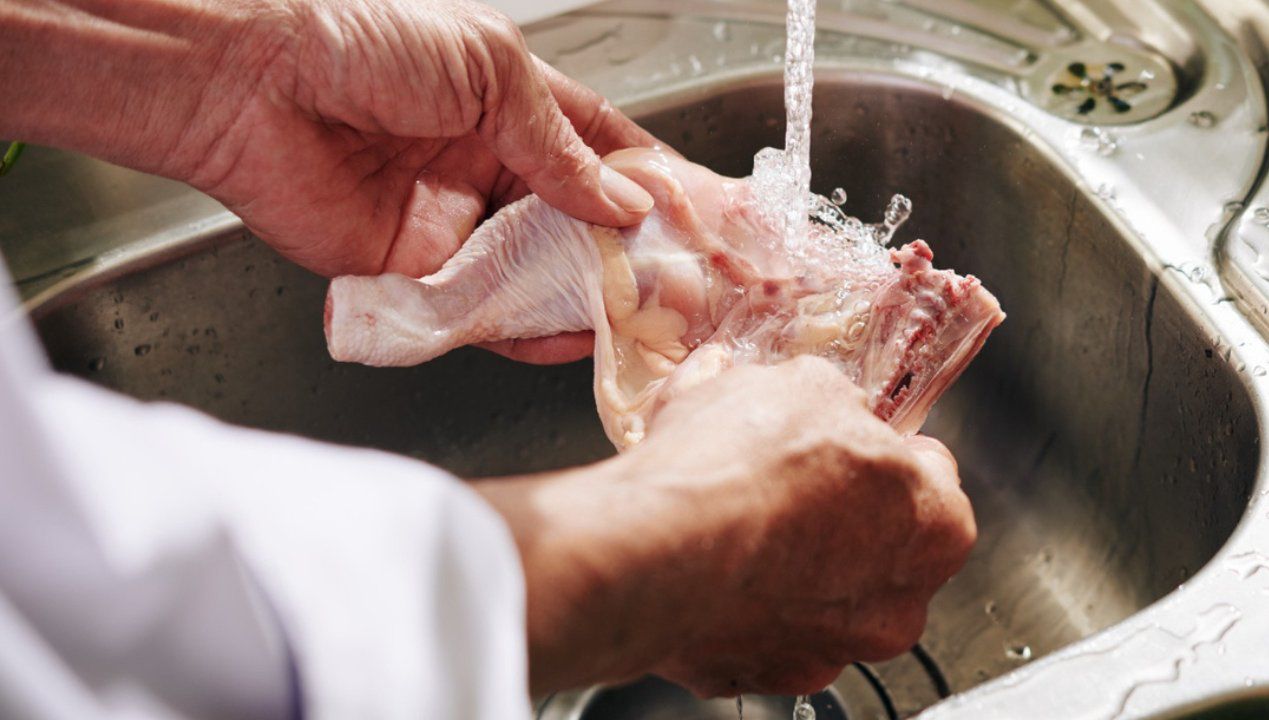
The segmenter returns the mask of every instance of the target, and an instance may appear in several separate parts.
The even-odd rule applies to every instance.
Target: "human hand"
[[[236,211],[257,234],[284,255],[324,275],[394,272],[416,277],[433,273],[456,251],[487,212],[532,191],[572,216],[602,225],[623,226],[640,221],[653,200],[639,185],[602,165],[597,153],[656,142],[599,96],[532,57],[516,25],[489,8],[474,2],[317,2],[299,4],[292,21],[294,38],[272,54],[256,91],[247,97],[235,122],[198,159],[189,180]],[[593,341],[589,332],[551,338],[492,344],[489,348],[523,361],[557,362],[589,355]],[[274,42],[266,32],[253,42]]]
[[[595,466],[553,476],[479,483],[480,491],[506,516],[520,546],[528,583],[531,678],[535,692],[656,672],[705,695],[733,695],[740,692],[813,693],[830,683],[848,662],[888,658],[909,649],[921,635],[930,598],[962,565],[977,535],[970,505],[958,485],[955,461],[936,440],[901,438],[866,409],[862,392],[825,361],[805,356],[775,367],[739,367],[678,397],[655,417],[650,435],[630,452]]]
[[[903,439],[868,410],[863,392],[826,361],[805,356],[777,368],[746,368],[722,376],[718,385],[670,404],[656,420],[648,448],[657,464],[679,457],[676,470],[685,477],[713,477],[720,512],[702,515],[721,530],[753,519],[730,558],[731,570],[715,590],[723,594],[685,642],[656,671],[704,695],[730,695],[743,690],[791,694],[817,692],[832,682],[848,662],[884,660],[909,650],[921,637],[931,596],[961,568],[977,536],[972,510],[959,485],[956,462],[941,442],[925,437]]]
[[[573,216],[602,225],[621,226],[638,222],[653,202],[637,184],[603,167],[596,153],[655,141],[600,98],[532,57],[516,25],[489,7],[465,0],[438,2],[346,0],[308,0],[292,3],[288,12],[251,28],[241,42],[264,49],[240,50],[237,56],[255,58],[259,68],[225,67],[226,73],[256,78],[226,127],[197,126],[172,160],[190,182],[239,212],[254,231],[288,257],[324,275],[397,272],[417,277],[434,272],[459,246],[488,209],[530,191]]]
[[[87,152],[123,165],[188,182],[219,200],[280,253],[321,275],[397,273],[418,277],[433,272],[454,253],[486,213],[531,191],[565,212],[598,225],[623,226],[640,221],[653,199],[635,182],[603,166],[597,153],[657,142],[600,97],[533,58],[515,24],[491,9],[471,0],[134,0],[82,0],[66,5],[56,1],[0,10],[6,65],[0,69],[0,93],[14,101],[0,120],[0,134]],[[537,361],[566,360],[590,354],[588,333],[498,346],[501,352]]]

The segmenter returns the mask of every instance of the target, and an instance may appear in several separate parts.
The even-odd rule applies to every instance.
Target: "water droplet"
[[[1176,267],[1189,281],[1198,284],[1202,284],[1206,282],[1207,278],[1207,268],[1197,263],[1186,263]],[[1220,349],[1219,339],[1216,344],[1216,350]]]
[[[830,201],[835,205],[840,207],[846,203],[848,199],[846,191],[840,187],[833,190],[830,196]]]
[[[1252,216],[1254,221],[1259,224],[1269,226],[1269,208],[1265,207],[1257,207],[1253,212]]]
[[[1224,213],[1231,216],[1239,213],[1244,209],[1245,205],[1242,201],[1229,201],[1223,205],[1222,209]]]
[[[1258,377],[1265,377],[1269,372],[1265,367],[1259,365],[1254,367],[1252,371],[1252,375]]]
[[[715,39],[720,42],[724,42],[730,39],[731,34],[729,25],[724,22],[717,22],[712,29],[712,34]]]
[[[891,232],[897,229],[909,219],[912,211],[912,203],[910,199],[905,196],[900,194],[896,194],[891,199],[886,209],[884,217],[885,224]]]
[[[1116,199],[1116,191],[1114,187],[1108,183],[1101,183],[1096,190],[1096,195],[1103,200],[1110,201]]]
[[[139,357],[145,356],[149,353],[152,348],[151,344],[142,344],[134,347],[134,354]]]
[[[121,318],[116,318],[113,324],[116,330],[122,330],[124,326],[124,320]]]
[[[100,356],[89,361],[88,365],[88,369],[93,372],[101,371],[105,364],[105,359]]]
[[[1188,117],[1188,121],[1194,126],[1202,128],[1211,128],[1217,123],[1217,119],[1215,115],[1209,111],[1204,110],[1191,113]]]
[[[1095,153],[1102,157],[1111,157],[1118,151],[1118,141],[1112,134],[1100,128],[1090,127],[1082,129],[1079,135],[1079,144],[1084,150]]]
[[[1024,662],[1030,660],[1032,656],[1032,651],[1028,644],[1017,643],[1011,643],[1006,646],[1005,653],[1008,658],[1015,661]]]
[[[816,720],[816,714],[814,709],[805,696],[798,696],[795,706],[793,718],[796,720]]]
[[[743,720],[743,698],[741,695],[737,695],[736,700],[736,704],[737,716],[738,720]]]

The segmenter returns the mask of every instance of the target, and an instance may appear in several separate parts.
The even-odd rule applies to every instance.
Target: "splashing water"
[[[784,76],[785,84],[786,132],[785,149],[765,148],[756,154],[750,184],[755,202],[761,214],[783,240],[785,250],[810,266],[841,267],[851,264],[887,262],[889,256],[884,247],[912,213],[912,203],[908,198],[896,194],[891,200],[881,223],[866,224],[841,210],[847,199],[845,191],[839,188],[828,198],[810,192],[810,127],[812,104],[816,0],[789,0],[786,24],[787,37]]]
[[[889,257],[884,248],[912,213],[912,202],[903,195],[893,195],[880,224],[868,225],[841,210],[847,199],[845,191],[838,187],[828,198],[810,193],[810,130],[812,103],[816,0],[788,0],[784,78],[786,121],[785,149],[764,148],[754,157],[754,171],[749,183],[755,202],[766,221],[779,230],[786,251],[809,263],[838,268],[854,263],[889,263]],[[816,712],[806,696],[797,696],[792,720],[816,720]],[[743,701],[737,696],[737,717],[743,720]]]

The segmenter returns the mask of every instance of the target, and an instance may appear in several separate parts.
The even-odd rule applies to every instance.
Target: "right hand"
[[[863,392],[826,361],[806,356],[774,367],[742,366],[683,394],[655,416],[650,435],[632,450],[607,462],[557,475],[480,483],[481,490],[507,518],[521,550],[527,580],[531,678],[535,693],[656,672],[705,696],[756,692],[793,694],[819,691],[851,661],[884,659],[908,650],[920,638],[930,597],[963,565],[977,534],[971,509],[959,486],[955,461],[941,444],[927,438],[903,439],[867,409]]]
[[[643,461],[672,470],[685,482],[701,482],[711,495],[694,520],[711,528],[725,573],[714,580],[701,599],[707,606],[685,641],[657,666],[657,672],[706,696],[756,692],[796,694],[819,692],[851,661],[888,659],[910,649],[921,637],[931,596],[962,567],[977,536],[971,505],[960,487],[956,463],[943,444],[926,437],[903,439],[868,410],[863,392],[825,360],[804,356],[777,367],[742,367],[666,407],[654,421],[652,434],[639,450]]]

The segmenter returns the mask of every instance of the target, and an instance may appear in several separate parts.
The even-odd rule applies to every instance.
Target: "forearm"
[[[536,694],[645,673],[687,640],[697,617],[708,611],[730,567],[719,551],[732,544],[707,537],[703,529],[714,524],[694,522],[703,512],[721,509],[700,507],[703,497],[677,483],[679,490],[661,484],[624,458],[615,459],[576,470],[475,483],[478,492],[506,519],[520,551],[526,579],[531,688]]]
[[[185,178],[194,172],[192,165],[238,111],[270,51],[269,44],[244,40],[272,14],[285,11],[279,0],[20,0],[0,5],[0,136],[71,149],[159,174]]]

